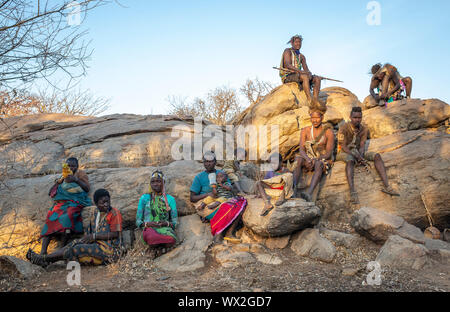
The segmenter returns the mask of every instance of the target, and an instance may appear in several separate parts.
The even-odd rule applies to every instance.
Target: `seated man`
[[[379,63],[372,66],[371,70],[372,76],[370,86],[370,93],[375,100],[380,106],[384,106],[386,102],[389,103],[403,98],[402,92],[405,91],[406,95],[406,98],[410,98],[411,93],[412,89],[412,79],[409,77],[402,77],[399,73],[396,67],[392,65],[387,63],[383,66]],[[378,89],[378,93],[373,92],[376,87]]]
[[[143,228],[142,237],[143,241],[151,247],[152,257],[153,259],[168,251],[175,246],[177,239],[175,231],[177,224],[178,217],[175,198],[170,195],[165,193],[165,186],[166,180],[162,172],[156,171],[151,174],[149,193],[142,195],[139,201],[136,217],[136,222],[137,228]]]
[[[233,189],[231,184],[228,180],[227,174],[219,170],[216,175],[216,184],[212,184],[212,191],[213,195],[212,198],[213,202],[208,205],[205,202],[205,200],[202,201],[198,209],[198,210],[202,210],[206,208],[212,211],[217,208],[220,204],[225,202],[234,197]],[[211,217],[208,216],[208,219],[211,219],[214,215],[210,213]]]
[[[48,211],[46,220],[41,232],[42,244],[41,251],[41,255],[47,254],[48,246],[52,238],[58,235],[62,235],[63,240],[62,247],[66,244],[70,234],[83,234],[83,226],[81,214],[84,207],[91,206],[92,202],[88,195],[90,188],[88,177],[85,172],[79,169],[78,160],[72,157],[66,161],[61,178],[57,179],[48,193],[54,202],[53,206]]]
[[[300,137],[300,155],[296,156],[296,167],[294,171],[294,186],[301,185],[301,173],[303,168],[314,173],[309,187],[307,191],[301,193],[301,197],[307,201],[311,201],[312,194],[320,179],[324,173],[326,174],[331,167],[332,163],[332,155],[334,147],[334,134],[330,127],[323,126],[322,122],[324,113],[319,110],[310,110],[310,114],[312,126],[306,127],[302,129]]]
[[[375,167],[385,186],[380,190],[392,196],[399,196],[399,194],[389,185],[385,166],[380,154],[375,154],[370,152],[366,152],[366,142],[368,135],[368,128],[361,124],[362,116],[361,107],[353,107],[350,116],[351,121],[346,123],[340,127],[338,134],[338,153],[336,157],[336,161],[346,161],[346,172],[347,180],[350,188],[351,204],[358,204],[359,202],[354,186],[353,177],[354,179],[354,169],[355,165],[367,165],[366,160],[374,161]]]
[[[256,193],[265,201],[265,208],[261,214],[261,216],[266,216],[274,207],[271,202],[272,198],[276,200],[275,205],[277,206],[283,204],[285,201],[293,196],[293,174],[285,167],[283,167],[282,157],[280,153],[275,153],[270,156],[270,164],[275,164],[273,170],[267,172],[263,180],[256,183]]]
[[[96,212],[91,215],[90,223],[87,229],[87,234],[83,237],[70,243],[66,246],[48,255],[41,255],[34,253],[30,248],[26,256],[31,263],[46,267],[48,264],[62,260],[72,261],[76,261],[83,264],[95,264],[93,265],[107,264],[118,260],[122,251],[122,241],[121,237],[122,227],[122,216],[119,210],[110,206],[110,195],[108,191],[104,189],[98,189],[94,194],[94,202],[97,207]]]
[[[300,51],[303,39],[300,35],[295,35],[290,40],[291,47],[284,50],[281,61],[280,67],[290,71],[280,71],[280,76],[283,83],[298,82],[300,90],[304,90],[308,101],[311,107],[323,107],[325,103],[321,103],[318,98],[321,84],[321,78],[312,74],[309,70],[307,65],[305,56]],[[313,99],[311,96],[311,87],[313,87]]]
[[[206,170],[196,175],[190,189],[190,201],[195,205],[197,213],[204,221],[211,221],[220,208],[216,206],[209,206],[213,209],[208,209],[208,205],[218,201],[221,203],[227,201],[227,198],[223,197],[224,198],[217,197],[214,193],[212,185],[216,184],[216,179],[217,175],[224,171],[215,169],[216,163],[216,155],[212,152],[206,152],[203,157],[203,163]],[[224,236],[232,237],[238,225],[242,215],[243,210],[239,209],[237,214],[229,218],[231,224],[227,226],[227,231]],[[222,231],[215,236],[215,243],[219,242],[223,237]],[[227,183],[231,183],[228,179]]]

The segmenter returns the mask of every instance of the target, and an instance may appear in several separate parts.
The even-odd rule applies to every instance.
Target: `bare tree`
[[[105,111],[109,106],[109,100],[100,97],[96,97],[88,90],[83,91],[79,90],[66,91],[60,91],[53,89],[50,93],[46,90],[37,92],[39,94],[31,94],[27,92],[14,90],[10,92],[0,92],[0,118],[5,118],[15,116],[44,113],[60,113],[72,115],[85,115],[92,116],[97,115]]]
[[[188,116],[197,117],[207,120],[219,125],[224,125],[229,123],[236,115],[240,113],[242,109],[240,105],[234,89],[226,87],[219,87],[207,93],[206,100],[198,97],[194,99],[192,103],[188,103],[186,97],[176,96],[169,96],[167,99],[171,107],[169,113],[183,118]]]
[[[190,117],[197,117],[198,115],[195,110],[193,106],[193,105],[187,103],[187,98],[185,97],[172,95],[167,97],[166,101],[169,102],[170,107],[169,110],[169,114],[174,115],[175,115],[181,118]]]
[[[218,87],[207,95],[206,115],[207,119],[216,124],[221,125],[225,125],[229,123],[240,113],[242,109],[239,103],[235,90],[231,88],[225,87]]]
[[[258,103],[264,98],[264,96],[271,92],[275,87],[272,83],[266,81],[262,81],[257,78],[252,80],[248,78],[244,85],[240,88],[240,92],[244,95],[250,104],[251,105]]]
[[[86,62],[92,52],[88,48],[88,43],[82,40],[86,32],[81,29],[81,25],[86,16],[87,12],[107,2],[103,0],[63,1],[40,0],[36,1],[18,0],[0,0],[0,85],[4,88],[28,83],[38,78],[46,79],[56,73],[61,72],[67,75],[71,79],[84,75],[86,70]]]

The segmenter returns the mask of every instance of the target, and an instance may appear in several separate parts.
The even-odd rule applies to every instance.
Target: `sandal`
[[[380,190],[383,192],[389,195],[394,196],[400,196],[400,194],[395,191],[391,186],[387,186],[389,187],[384,187]]]
[[[48,266],[49,264],[46,260],[46,256],[37,254],[33,251],[32,251],[30,247],[26,255],[27,260],[28,260],[33,264],[38,265],[44,268]]]
[[[224,237],[224,240],[226,240],[230,242],[231,243],[235,244],[239,244],[241,241],[241,240],[235,237]]]
[[[270,203],[271,207],[267,208],[266,207],[260,215],[261,216],[265,216],[274,208],[272,204],[271,205]]]

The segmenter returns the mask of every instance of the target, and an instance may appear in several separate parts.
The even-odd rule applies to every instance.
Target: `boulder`
[[[416,99],[404,99],[402,100],[389,103],[387,107],[377,107],[364,111],[363,116],[363,123],[368,126],[371,138],[377,138],[386,136],[395,133],[421,129],[435,126],[444,121],[450,117],[450,106],[446,103],[437,99],[424,100]]]
[[[166,271],[184,272],[197,270],[202,268],[205,266],[206,256],[206,252],[212,241],[212,237],[209,224],[204,224],[197,215],[192,215],[188,216],[182,217],[179,220],[179,225],[177,229],[177,236],[182,243],[174,249],[158,258],[156,258],[154,263],[157,267]]]
[[[265,125],[278,126],[279,130],[279,151],[284,157],[292,155],[293,148],[297,146],[301,129],[306,126],[310,125],[309,116],[309,106],[304,92],[300,91],[296,83],[287,83],[276,88],[261,101],[250,106],[240,115],[233,122],[234,125],[247,126],[251,125],[256,127]],[[335,87],[322,89],[319,95],[320,99],[326,102],[327,107],[327,111],[324,117],[324,122],[329,122],[335,125],[341,121],[349,119],[349,114],[353,106],[361,106],[361,104],[356,96],[347,89]],[[259,146],[258,140],[249,140],[249,148],[257,150]],[[273,139],[269,139],[266,145],[260,147],[265,151],[269,150]],[[264,133],[260,133],[259,137],[268,136]]]
[[[248,264],[254,263],[257,261],[266,264],[274,265],[278,265],[282,263],[282,261],[278,256],[268,253],[261,245],[255,244],[248,244],[243,243],[239,244],[227,244],[215,245],[211,250],[213,257],[221,266],[226,267],[231,267],[244,266]]]
[[[429,250],[445,250],[450,251],[450,243],[437,239],[426,239],[425,242],[425,247]]]
[[[426,264],[430,261],[428,257],[429,252],[425,246],[421,244],[416,244],[409,240],[396,235],[391,235],[380,250],[375,261],[379,262],[382,267],[384,266],[404,268],[411,268],[417,270],[421,269]]]
[[[264,201],[260,198],[248,198],[248,204],[243,215],[243,221],[245,226],[249,228],[255,233],[264,237],[271,237],[288,235],[294,232],[311,226],[317,224],[321,215],[320,209],[312,203],[307,202],[301,199],[289,199],[283,204],[271,210],[268,215],[262,217],[260,215],[264,209]]]
[[[268,248],[272,250],[273,249],[283,249],[287,247],[289,243],[291,236],[292,235],[285,235],[287,236],[275,237],[270,237],[265,240],[264,245]]]
[[[240,179],[240,183],[242,190],[248,194],[254,194],[255,191],[256,181],[249,178],[245,176],[242,176]]]
[[[97,117],[89,117],[69,116],[58,114],[42,114],[37,115],[7,118],[0,125],[0,170],[7,171],[9,178],[48,174],[59,174],[61,170],[61,163],[69,156],[78,158],[82,167],[86,169],[137,167],[159,166],[166,165],[180,158],[171,151],[175,143],[183,136],[189,140],[188,146],[191,152],[191,159],[193,159],[194,138],[199,138],[202,144],[212,139],[208,137],[203,137],[201,133],[194,132],[194,121],[190,119],[180,119],[173,116],[155,115],[144,116],[127,114],[120,114]],[[208,125],[211,123],[204,123],[200,126]]]
[[[309,257],[318,260],[326,262],[332,262],[336,254],[336,250],[332,243],[326,239],[320,236],[318,229],[306,229],[301,232],[294,235],[292,239],[291,248],[297,255]]]
[[[394,234],[417,243],[425,243],[425,237],[420,229],[408,223],[402,218],[377,209],[367,207],[363,207],[354,213],[351,219],[351,224],[358,233],[378,243],[384,243],[390,236]]]
[[[429,226],[424,205],[421,198],[422,193],[433,218],[434,225],[440,229],[450,227],[450,193],[446,190],[450,189],[449,171],[450,165],[450,135],[442,131],[436,131],[423,129],[393,134],[380,138],[370,140],[369,151],[380,153],[386,167],[389,181],[399,192],[400,196],[390,196],[381,192],[382,182],[371,163],[372,168],[370,173],[360,168],[356,168],[354,181],[361,205],[378,209],[404,218],[407,222],[423,229]],[[322,210],[324,220],[331,222],[341,222],[348,223],[354,210],[349,203],[349,190],[345,170],[345,162],[335,162],[330,174],[322,180],[316,203]]]
[[[248,228],[244,227],[241,235],[240,239],[242,243],[251,244],[260,244],[271,250],[278,249],[283,249],[287,247],[290,241],[291,235],[280,236],[276,237],[264,237],[260,235],[254,233]]]
[[[350,249],[355,247],[359,245],[362,241],[362,239],[359,235],[355,234],[349,234],[337,231],[331,230],[320,226],[319,230],[320,234],[324,237],[331,241],[337,246],[342,246]]]
[[[195,175],[205,169],[203,165],[195,161],[183,160],[174,162],[166,166],[156,167],[126,168],[108,168],[93,170],[89,169],[86,171],[89,177],[91,185],[91,196],[97,188],[105,188],[110,192],[112,205],[120,210],[123,214],[124,224],[126,228],[134,226],[139,197],[148,192],[150,175],[156,169],[162,170],[166,177],[166,191],[176,198],[178,215],[191,214],[195,212],[189,200],[189,189]],[[48,191],[58,175],[47,175],[23,179],[22,178],[10,179],[0,185],[0,192],[9,192],[9,196],[0,196],[0,205],[3,214],[15,211],[19,211],[25,217],[34,222],[37,227],[41,227],[46,218],[47,210],[52,206],[52,200],[48,195]]]
[[[11,256],[0,256],[0,276],[5,277],[12,277],[30,279],[34,277],[39,276],[45,270],[41,267],[30,263],[30,262]]]
[[[370,95],[363,100],[362,104],[362,108],[367,110],[368,109],[373,108],[378,106],[378,104],[375,100],[375,99]]]

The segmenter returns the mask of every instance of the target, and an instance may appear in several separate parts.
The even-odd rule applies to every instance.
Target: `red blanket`
[[[247,204],[247,200],[242,197],[233,198],[226,202],[221,204],[218,210],[213,217],[210,222],[212,235],[217,235],[224,231],[239,215],[245,208]]]

